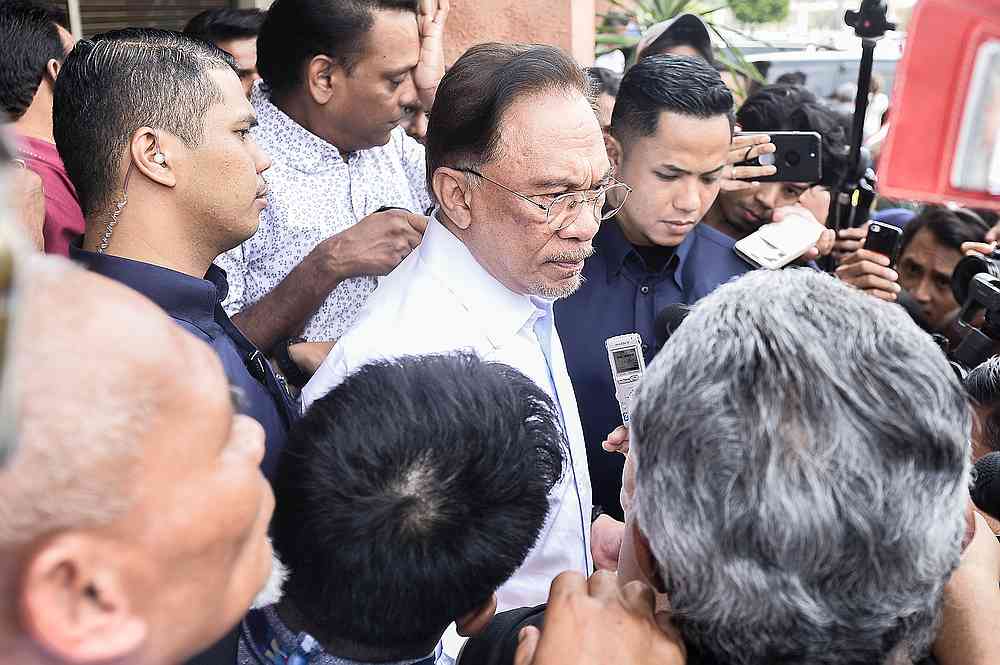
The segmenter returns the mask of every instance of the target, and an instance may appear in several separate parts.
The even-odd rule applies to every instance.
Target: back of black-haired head
[[[996,408],[1000,405],[1000,357],[994,356],[972,370],[967,376],[964,382],[964,386],[969,396],[980,410],[977,414],[981,434],[979,438],[986,446],[995,451],[1000,450],[1000,409]]]
[[[900,255],[906,250],[918,232],[926,228],[942,246],[961,252],[961,244],[969,242],[984,242],[987,233],[990,229],[989,225],[974,212],[963,209],[953,210],[943,206],[929,205],[921,210],[919,214],[906,224],[900,243]]]
[[[606,94],[613,97],[617,97],[620,86],[622,75],[604,67],[588,67],[587,74],[597,87],[598,94]]]
[[[744,131],[755,132],[798,131],[819,133],[822,138],[821,150],[822,154],[823,176],[820,184],[827,186],[836,186],[845,174],[849,149],[849,137],[845,131],[843,119],[835,112],[818,100],[814,94],[804,87],[796,85],[771,85],[763,87],[748,97],[737,113],[737,121]]]
[[[532,381],[508,366],[483,362],[472,355],[420,356],[366,365],[313,405],[292,431],[275,483],[277,507],[272,526],[275,547],[291,572],[284,593],[309,624],[306,630],[322,641],[380,649],[380,655],[396,661],[432,647],[449,622],[479,607],[521,564],[535,542],[547,514],[547,494],[561,476],[563,436],[551,399]]]
[[[131,136],[138,128],[146,126],[171,133],[190,146],[198,146],[203,134],[205,115],[211,106],[222,101],[222,92],[208,74],[211,70],[226,69],[236,72],[232,57],[211,44],[178,32],[153,29],[130,28],[97,35],[91,40],[81,40],[66,59],[56,85],[53,120],[56,143],[67,172],[77,191],[84,214],[89,216],[106,209],[122,187],[121,162]]]
[[[206,10],[193,17],[184,28],[185,34],[213,43],[237,39],[246,39],[256,37],[260,31],[265,16],[264,12],[258,9],[240,9],[224,7]]]
[[[504,116],[514,103],[543,92],[555,91],[581,95],[593,105],[596,92],[585,71],[567,54],[555,46],[491,43],[485,43],[471,47],[456,62],[441,81],[429,119],[426,142],[428,187],[432,188],[432,176],[438,167],[475,168],[498,159],[502,153],[501,133]]]
[[[23,115],[31,104],[45,74],[47,65],[50,60],[62,61],[66,55],[56,25],[65,27],[67,23],[65,15],[31,0],[0,0],[0,77],[0,110],[12,120],[17,120]]]
[[[710,118],[720,116],[733,117],[733,96],[715,68],[700,58],[667,54],[645,57],[627,71],[621,83],[612,116],[611,134],[620,141],[633,137],[649,136],[656,133],[661,113],[666,112],[697,118]]]
[[[283,97],[304,83],[304,67],[315,55],[327,55],[339,63],[346,71],[351,71],[364,52],[369,32],[374,24],[374,12],[386,10],[417,11],[417,0],[276,0],[269,9],[257,40],[258,71],[274,96]]]

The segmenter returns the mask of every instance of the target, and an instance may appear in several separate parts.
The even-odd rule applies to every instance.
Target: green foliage
[[[787,18],[789,11],[789,0],[729,0],[729,7],[737,20],[743,23],[759,24],[777,22]]]
[[[616,8],[616,12],[631,17],[642,30],[683,13],[696,14],[705,22],[709,30],[725,47],[717,52],[717,60],[748,79],[763,82],[763,78],[755,66],[746,60],[739,48],[732,44],[727,35],[743,33],[729,26],[723,26],[711,20],[711,15],[727,7],[735,11],[735,3],[740,2],[757,5],[762,4],[768,5],[779,4],[783,6],[783,18],[788,12],[788,0],[723,0],[717,0],[721,5],[708,8],[696,0],[634,0],[627,2],[620,0],[611,0],[611,4]],[[639,43],[637,38],[619,34],[606,21],[598,30],[596,41],[596,50],[598,55],[620,48],[628,49]]]

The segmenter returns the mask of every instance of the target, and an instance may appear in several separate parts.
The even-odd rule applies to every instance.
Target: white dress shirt
[[[549,393],[560,408],[568,443],[563,477],[549,494],[549,514],[534,548],[514,576],[498,592],[499,610],[546,603],[550,584],[556,575],[568,569],[587,574],[592,570],[590,543],[591,491],[584,440],[573,390],[551,313],[551,301],[513,293],[488,273],[457,237],[432,217],[420,246],[381,282],[353,326],[338,343],[301,394],[305,409],[362,366],[377,359],[467,350],[486,360],[504,363],[521,371]],[[392,417],[392,405],[386,405],[386,417]]]
[[[266,296],[322,241],[345,230],[385,206],[404,208],[412,212],[425,213],[432,203],[426,188],[424,147],[396,127],[388,145],[352,152],[345,159],[337,148],[301,126],[272,104],[259,81],[250,96],[259,124],[251,132],[258,145],[271,159],[271,168],[263,175],[269,186],[268,207],[263,211],[257,233],[242,245],[220,256],[215,262],[226,271],[230,288],[224,306],[230,316]],[[302,336],[311,341],[332,341],[342,337],[378,283],[375,277],[364,276],[344,280],[328,297],[306,324]]]

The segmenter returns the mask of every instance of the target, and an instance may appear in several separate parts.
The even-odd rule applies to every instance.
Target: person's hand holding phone
[[[898,273],[890,267],[890,260],[888,256],[862,248],[844,257],[835,272],[836,277],[849,284],[879,299],[891,302],[895,302],[901,289],[898,283]]]
[[[831,229],[824,229],[819,239],[814,246],[810,248],[797,260],[802,263],[813,261],[822,256],[826,256],[833,250],[836,238],[835,232]],[[772,223],[781,221],[789,216],[793,215],[805,218],[825,226],[810,209],[801,204],[786,206],[775,209],[772,218]]]
[[[767,135],[759,134],[740,135],[736,134],[733,139],[728,156],[728,175],[722,179],[721,192],[731,192],[749,189],[759,185],[754,179],[774,175],[777,170],[773,165],[759,166],[738,165],[742,162],[754,160],[762,155],[775,153],[776,148]]]

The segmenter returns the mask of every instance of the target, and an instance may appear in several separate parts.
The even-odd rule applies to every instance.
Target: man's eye
[[[677,175],[670,174],[656,173],[656,176],[660,179],[664,181],[670,182],[675,181],[679,178]]]
[[[237,133],[240,137],[244,142],[250,133],[250,132],[249,128],[245,129],[237,130],[236,134]]]

